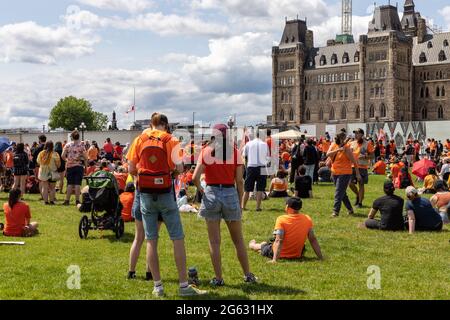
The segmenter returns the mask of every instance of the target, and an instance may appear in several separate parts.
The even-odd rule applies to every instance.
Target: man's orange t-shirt
[[[361,153],[361,149],[365,143],[367,147],[366,153],[365,151],[367,157],[368,156],[374,153],[374,150],[373,145],[367,142],[363,142],[363,144],[362,145],[357,142],[359,141],[355,141],[350,144],[350,145],[355,158],[358,162],[358,168],[363,169],[368,169],[369,165],[369,160],[367,159],[363,160],[359,159],[359,157]]]
[[[328,152],[331,145],[331,142],[330,141],[326,141],[326,140],[322,142],[322,152],[326,153]]]
[[[6,167],[10,169],[14,167],[14,155],[12,151],[8,151],[7,153],[6,151]]]
[[[27,222],[31,219],[31,215],[29,205],[23,202],[19,202],[11,209],[8,203],[3,204],[3,208],[5,215],[5,224],[4,235],[14,237],[21,237],[23,234],[23,229],[27,226]]]
[[[172,138],[166,145],[167,150],[167,154],[168,164],[171,171],[175,170],[176,165],[182,162],[180,156],[179,158],[180,152],[180,145],[178,139],[172,136]],[[140,156],[142,149],[143,141],[140,135],[135,140],[131,146],[127,154],[127,160],[132,161],[136,166],[140,161]],[[163,131],[150,129],[146,129],[143,133],[152,136],[160,138],[164,135],[169,134]]]
[[[296,258],[300,258],[307,238],[310,230],[313,228],[313,224],[312,220],[308,215],[300,214],[289,214],[278,217],[274,229],[275,231],[279,230],[283,231],[284,235],[282,236],[283,240],[282,249],[281,248],[280,258],[285,258],[289,259]]]
[[[121,201],[123,207],[122,214],[122,218],[125,222],[129,222],[133,220],[132,215],[132,208],[135,196],[134,193],[129,192],[125,192],[120,195],[120,203]]]
[[[380,160],[376,163],[375,164],[373,168],[373,172],[378,175],[385,175],[386,173],[386,164],[385,162]]]
[[[332,171],[333,175],[351,175],[353,171],[352,170],[352,163],[351,159],[348,158],[346,152],[343,151],[336,154],[332,163]],[[335,143],[334,142],[330,148],[331,152],[332,151],[339,149],[339,146]],[[344,147],[345,149],[349,149],[349,145],[345,145]]]

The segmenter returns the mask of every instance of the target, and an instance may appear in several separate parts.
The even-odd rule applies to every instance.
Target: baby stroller
[[[0,168],[0,192],[8,192],[12,189],[14,182],[14,177],[11,169],[7,168]]]
[[[88,195],[90,202],[88,206],[88,210],[81,210],[91,212],[91,220],[85,214],[81,219],[79,225],[79,235],[81,239],[86,239],[90,230],[112,230],[115,234],[117,239],[120,239],[124,233],[124,222],[121,216],[122,206],[119,200],[119,194],[117,182],[114,176],[109,172],[103,171],[99,171],[88,177],[85,177],[89,188],[89,193]]]

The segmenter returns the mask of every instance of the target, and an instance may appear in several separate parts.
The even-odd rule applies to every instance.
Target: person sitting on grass
[[[386,167],[387,167],[385,162],[382,157],[378,157],[376,162],[373,168],[373,173],[376,175],[386,175]]]
[[[320,162],[319,164],[319,168],[318,172],[319,182],[328,183],[332,182],[331,177],[331,169],[327,166],[326,162]]]
[[[404,230],[404,221],[403,214],[404,200],[400,197],[394,194],[395,190],[394,184],[389,180],[384,183],[384,190],[385,196],[381,197],[374,201],[373,205],[368,217],[364,224],[366,228],[371,229],[385,230],[392,231],[397,231]],[[381,221],[374,219],[378,211],[380,211],[381,217]]]
[[[425,178],[424,180],[424,184],[423,188],[419,190],[419,193],[430,194],[435,194],[436,192],[436,190],[434,188],[435,182],[439,180],[439,178],[436,174],[436,169],[434,168],[429,168],[428,170],[428,174]]]
[[[407,167],[402,167],[399,173],[398,172],[398,176],[393,176],[395,183],[395,187],[398,189],[405,189],[410,186],[414,187],[414,184],[408,169]]]
[[[269,197],[274,198],[283,198],[288,197],[288,192],[287,194],[288,187],[288,183],[286,179],[286,175],[285,171],[281,170],[278,170],[276,178],[272,179],[269,191]]]
[[[86,176],[90,176],[97,171],[97,169],[95,161],[91,160],[91,162],[90,160],[87,168],[86,171]]]
[[[123,208],[122,210],[122,214],[121,215],[124,222],[130,222],[134,221],[134,220],[132,216],[132,209],[134,201],[135,195],[135,188],[134,183],[128,183],[125,188],[124,193],[120,194],[119,198]]]
[[[298,175],[296,179],[295,180],[295,197],[304,198],[313,198],[312,189],[312,185],[313,181],[311,177],[306,175],[306,167],[304,166],[300,166],[298,170]]]
[[[417,189],[411,186],[406,189],[406,195],[409,200],[408,200],[406,204],[406,208],[408,219],[406,226],[410,234],[412,234],[416,231],[441,231],[443,226],[443,222],[441,216],[436,212],[431,203],[428,199],[420,197]]]
[[[256,243],[256,240],[251,240],[249,245],[250,249],[259,252],[263,256],[271,258],[270,263],[276,263],[280,259],[297,259],[302,257],[304,252],[306,239],[307,237],[319,260],[323,259],[320,246],[318,241],[314,234],[313,227],[313,220],[307,215],[300,213],[302,206],[302,199],[294,197],[287,200],[286,215],[278,217],[275,225],[274,232],[275,239],[272,239],[268,242]]]
[[[22,201],[20,201],[22,194],[20,189],[12,189],[9,194],[9,198],[8,203],[3,204],[3,208],[5,215],[5,225],[3,233],[5,236],[12,237],[30,237],[36,235],[38,232],[38,222],[31,222],[31,216],[30,209],[29,205]]]
[[[450,193],[448,189],[445,184],[445,182],[441,180],[437,180],[435,183],[434,188],[436,190],[436,194],[429,200],[433,206],[441,216],[443,223],[446,224],[450,223],[449,219],[448,212],[450,208]]]
[[[121,166],[119,166],[115,172],[114,170],[114,177],[115,177],[118,184],[119,191],[119,195],[120,194],[124,192],[127,185],[126,180],[127,182],[128,176],[128,172]]]

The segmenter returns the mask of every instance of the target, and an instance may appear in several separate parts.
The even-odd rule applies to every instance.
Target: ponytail
[[[8,204],[9,204],[10,209],[14,209],[12,208],[19,202],[21,195],[21,190],[19,189],[12,189],[9,194]]]

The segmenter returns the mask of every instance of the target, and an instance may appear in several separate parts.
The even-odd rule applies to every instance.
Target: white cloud
[[[154,3],[152,1],[144,0],[78,0],[78,2],[87,5],[97,8],[106,10],[119,11],[123,11],[131,13],[135,13],[142,12],[151,8],[154,7]]]
[[[88,31],[84,30],[75,30],[65,26],[53,27],[44,27],[30,21],[21,23],[5,25],[0,27],[0,61],[7,62],[22,62],[42,64],[55,64],[59,58],[74,58],[92,54],[94,45],[99,42],[99,38],[93,35]]]
[[[446,24],[447,22],[447,29],[449,29],[450,31],[450,6],[447,6],[443,8],[439,11],[439,14],[444,17]]]

